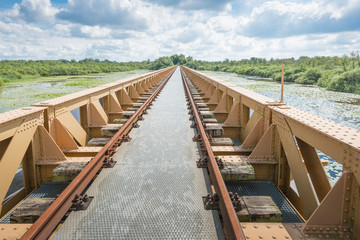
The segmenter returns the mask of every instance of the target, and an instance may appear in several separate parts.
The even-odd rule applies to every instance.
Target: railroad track
[[[121,144],[121,143],[129,140],[128,134],[135,125],[138,120],[142,118],[143,115],[171,77],[175,70],[173,70],[163,79],[161,83],[153,93],[125,124],[120,129],[101,150],[89,163],[59,196],[55,200],[50,206],[39,218],[22,237],[21,239],[45,239],[49,238],[55,229],[72,206],[74,199],[82,194],[85,189],[96,175],[101,169],[103,165],[109,161],[112,155]]]
[[[216,192],[219,196],[219,202],[220,210],[224,223],[224,229],[225,235],[227,239],[245,239],[245,237],[240,226],[240,224],[226,187],[219,168],[215,159],[215,157],[212,151],[210,142],[207,136],[198,112],[195,102],[191,93],[187,82],[185,78],[185,73],[181,71],[182,78],[187,100],[190,104],[194,118],[196,126],[197,132],[200,136],[203,144],[205,148],[206,156],[208,160],[208,164],[207,164],[210,174],[212,182],[214,186]]]

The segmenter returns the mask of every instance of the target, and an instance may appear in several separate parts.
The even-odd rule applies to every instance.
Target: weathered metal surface
[[[197,124],[199,133],[203,142],[206,151],[209,159],[208,164],[210,172],[211,177],[216,191],[220,197],[220,203],[219,201],[220,210],[224,220],[224,229],[226,237],[230,239],[245,239],[238,220],[227,190],[219,169],[215,160],[215,157],[212,151],[210,143],[207,137],[200,118],[200,114],[196,112],[196,107],[195,102],[192,97],[188,85],[188,83],[183,74],[183,81],[186,93],[192,108],[194,114],[194,118]]]
[[[290,200],[297,210],[304,218],[308,218],[325,203],[326,196],[336,194],[338,198],[344,198],[344,194],[334,188],[331,189],[323,168],[324,164],[319,160],[317,149],[343,165],[344,170],[352,172],[355,181],[348,185],[348,192],[354,195],[348,198],[354,209],[360,209],[360,201],[355,200],[359,190],[360,176],[360,132],[355,130],[292,107],[286,106],[282,103],[278,102],[229,83],[202,74],[184,67],[184,70],[202,95],[209,97],[210,109],[214,108],[214,116],[221,122],[225,119],[223,127],[225,132],[225,136],[239,139],[243,144],[243,148],[253,150],[247,160],[252,162],[255,166],[255,172],[261,172],[261,178],[273,181]],[[360,238],[360,211],[354,210],[350,212],[347,206],[343,204],[339,208],[343,215],[342,221],[338,223],[338,228],[350,228],[352,238]],[[298,195],[290,186],[291,179],[295,179]],[[266,161],[272,162],[276,161],[277,165],[270,166],[266,169]],[[326,216],[317,222],[326,225]],[[223,151],[222,155],[231,154],[230,151]],[[321,201],[318,209],[317,198]],[[219,92],[223,94],[220,101]],[[317,212],[319,216],[325,214]],[[253,115],[249,114],[252,109]]]
[[[199,114],[204,118],[214,118],[214,115],[212,111],[204,111],[200,110]]]
[[[95,197],[87,211],[79,212],[72,212],[68,218],[56,234],[54,239],[74,239],[78,238],[109,239],[171,239],[175,238],[184,239],[221,239],[221,225],[217,213],[208,212],[203,209],[201,198],[210,189],[210,185],[206,183],[207,175],[205,170],[196,168],[195,161],[198,155],[195,143],[191,141],[193,130],[189,128],[189,122],[178,70],[169,81],[139,129],[132,129],[130,135],[134,140],[120,146],[114,157],[117,162],[113,169],[104,169],[89,188],[86,193]]]
[[[282,222],[282,214],[281,212],[270,196],[243,196],[243,205],[242,210],[238,211],[237,213],[240,222]]]
[[[233,146],[234,144],[234,143],[231,138],[212,138],[211,141],[211,145],[214,146]]]
[[[255,180],[255,173],[254,169],[250,163],[246,162],[242,162],[238,161],[239,162],[227,161],[223,161],[223,168],[220,169],[220,171],[225,182],[226,181],[240,181]]]
[[[53,170],[52,179],[53,182],[71,182],[85,167],[88,163],[89,162],[67,162],[63,163],[58,166]]]
[[[26,200],[10,214],[10,223],[34,223],[43,213],[51,204],[54,200],[54,198],[30,198]]]
[[[205,125],[205,129],[206,133],[213,137],[219,137],[224,135],[224,131],[222,127],[222,124],[216,123],[206,123]]]
[[[87,144],[88,147],[100,147],[98,146],[102,147],[104,146],[109,142],[110,138],[94,138],[90,140]]]
[[[298,223],[302,222],[301,218],[297,214],[291,206],[277,188],[270,182],[266,182],[258,181],[260,182],[250,181],[232,181],[230,182],[226,182],[226,187],[227,185],[228,190],[234,193],[238,193],[239,196],[270,196],[282,213],[282,218],[283,223]]]
[[[102,136],[106,137],[110,137],[114,136],[117,131],[124,125],[122,124],[109,124],[105,127],[101,128],[101,132]]]
[[[125,118],[120,118],[122,119],[114,119],[113,122],[115,124],[122,124],[127,123],[125,122],[129,119]]]
[[[70,184],[64,191],[45,212],[24,235],[21,239],[48,238],[52,232],[69,209],[76,194],[81,194],[86,187],[90,182],[98,171],[103,165],[103,160],[107,155],[109,149],[114,149],[115,146],[118,146],[119,142],[131,130],[133,121],[136,121],[138,116],[144,111],[146,107],[165,84],[167,80],[165,80],[147,101],[129,120],[116,134],[94,158],[76,178]],[[174,69],[168,69],[169,72]]]

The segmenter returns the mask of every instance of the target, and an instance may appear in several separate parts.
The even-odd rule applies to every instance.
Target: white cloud
[[[51,5],[50,0],[24,0],[19,4],[15,4],[12,9],[0,12],[0,59],[61,59],[81,59],[87,57],[123,61],[153,59],[161,56],[184,53],[197,59],[214,60],[250,58],[251,56],[260,57],[297,57],[303,55],[341,55],[360,48],[360,34],[358,28],[358,15],[353,14],[360,6],[357,0],[332,0],[308,1],[304,2],[275,0],[271,1],[262,0],[250,2],[254,4],[260,2],[259,6],[253,7],[246,14],[238,15],[232,1],[224,1],[215,9],[204,6],[209,2],[200,0],[195,3],[204,8],[185,10],[190,8],[190,1],[172,1],[164,0],[159,2],[140,0],[71,0],[60,10]],[[336,31],[328,26],[329,21],[336,23]],[[345,20],[352,23],[347,26]]]
[[[110,38],[111,36],[111,29],[107,28],[108,27],[90,26],[74,25],[70,27],[70,32],[73,37],[92,38]]]
[[[57,18],[74,23],[91,26],[101,25],[102,26],[115,26],[124,29],[130,29],[143,30],[148,28],[148,22],[144,15],[147,11],[147,7],[145,3],[139,0],[73,0],[69,0],[68,5],[57,14]]]
[[[50,0],[21,0],[23,1],[19,4],[16,3],[11,10],[5,11],[4,15],[5,15],[6,19],[11,21],[11,20],[15,21],[20,19],[29,22],[35,22],[33,23],[44,22],[51,23],[55,21],[55,15],[58,11],[58,9],[54,8],[51,4]]]
[[[293,35],[320,33],[342,32],[354,30],[360,30],[360,26],[358,23],[360,20],[360,15],[357,13],[360,9],[360,4],[352,0],[337,2],[327,0],[325,1],[298,2],[292,1],[268,1],[253,9],[247,21],[245,21],[241,33],[248,36],[261,37],[285,37]]]

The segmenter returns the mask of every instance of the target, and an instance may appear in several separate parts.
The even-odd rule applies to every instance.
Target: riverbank
[[[284,77],[284,81],[306,85],[313,85],[325,88],[327,90],[350,93],[360,94],[360,69],[356,69],[344,72],[342,71],[338,71],[328,70],[326,71],[318,69],[310,68],[302,71],[298,69],[290,69],[285,72]],[[278,69],[275,70],[267,68],[229,68],[222,72],[234,73],[238,74],[240,77],[244,77],[249,79],[271,81],[281,82],[281,74]]]
[[[24,79],[7,83],[4,86],[0,87],[0,112],[5,112],[10,110],[28,106],[35,103],[58,97],[90,88],[111,82],[149,72],[149,70],[134,70],[122,72],[94,74],[81,76],[64,76],[42,77],[26,80]]]

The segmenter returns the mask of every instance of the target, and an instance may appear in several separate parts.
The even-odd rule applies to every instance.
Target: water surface
[[[360,94],[355,94],[329,91],[323,88],[311,85],[305,85],[290,83],[286,83],[284,87],[284,102],[288,105],[298,108],[349,127],[353,128],[360,131]],[[253,91],[271,98],[275,100],[280,100],[280,83],[268,80],[266,81],[254,78],[249,79],[244,76],[240,76],[236,74],[232,73],[208,71],[203,71],[203,73],[216,78],[221,79],[234,84]],[[334,184],[341,174],[342,165],[336,162],[324,154],[319,152],[320,158],[330,160],[330,164],[324,168],[326,171],[331,183]]]
[[[41,78],[26,81],[16,82],[0,87],[0,113],[30,105],[35,103],[65,95],[111,82],[149,72],[148,70],[134,70],[132,71],[121,72],[106,74],[100,74],[88,76],[64,76]]]

